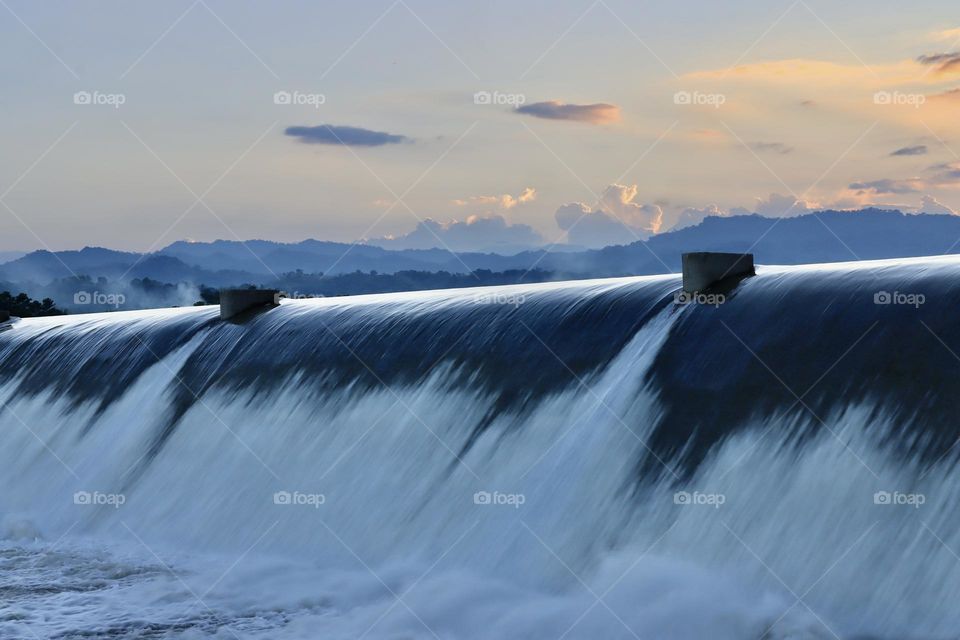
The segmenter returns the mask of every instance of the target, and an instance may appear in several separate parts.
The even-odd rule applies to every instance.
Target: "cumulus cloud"
[[[670,230],[673,231],[698,224],[708,217],[725,217],[755,213],[767,217],[786,217],[806,214],[821,209],[855,210],[867,207],[888,210],[898,210],[903,212],[960,215],[959,213],[930,195],[923,195],[919,206],[903,202],[889,202],[877,201],[875,195],[901,193],[905,191],[889,191],[898,185],[890,186],[884,181],[875,181],[882,184],[877,186],[878,191],[870,191],[862,190],[855,194],[847,193],[837,199],[826,202],[818,203],[799,200],[791,196],[772,194],[766,198],[756,198],[753,211],[737,207],[725,210],[713,204],[701,208],[687,208],[680,213],[677,222]],[[960,170],[960,163],[951,163],[946,165],[936,165],[930,169],[943,168],[939,171]]]
[[[934,67],[936,73],[941,74],[953,71],[960,71],[960,52],[945,52],[919,56],[916,61],[923,65]]]
[[[501,205],[505,208],[509,209],[518,204],[526,203],[535,200],[537,194],[534,188],[526,187],[515,199],[507,195],[502,196],[501,201]]]
[[[429,218],[421,222],[409,233],[399,236],[390,236],[368,240],[367,243],[391,249],[418,249],[443,248],[458,252],[487,252],[514,253],[542,245],[544,241],[541,235],[530,226],[523,224],[510,224],[504,217],[497,215],[488,216],[470,216],[464,221],[453,220],[443,223]]]
[[[579,245],[591,248],[598,248],[618,244],[625,244],[649,237],[650,232],[643,229],[631,227],[601,209],[594,209],[583,203],[569,203],[558,208],[555,214],[555,219],[559,227],[567,232],[567,239],[570,244]]]
[[[711,204],[701,209],[693,208],[686,208],[680,213],[678,218],[671,230],[676,230],[700,224],[706,217],[728,217],[732,213],[721,209],[716,204]]]
[[[911,146],[900,148],[890,153],[890,156],[914,156],[927,154],[928,150],[927,145],[914,145],[916,146]]]
[[[458,199],[453,201],[453,204],[460,206],[479,205],[488,206],[495,206],[507,210],[514,208],[518,205],[534,201],[537,195],[536,189],[530,187],[526,187],[516,196],[509,194],[505,194],[498,196],[472,196],[466,199]]]
[[[754,211],[761,215],[771,217],[783,217],[800,215],[814,210],[819,206],[815,203],[798,199],[792,196],[772,193],[766,198],[755,198],[755,204]]]
[[[756,152],[769,152],[784,155],[791,153],[794,149],[780,142],[765,142],[759,141],[749,143],[749,147]]]
[[[679,214],[676,224],[672,227],[671,231],[699,224],[708,217],[726,217],[742,215],[758,214],[767,217],[789,217],[802,215],[821,208],[819,203],[801,200],[791,196],[773,193],[765,198],[756,197],[752,209],[737,207],[726,210],[715,204],[710,204],[703,208],[686,208]]]
[[[607,186],[602,195],[597,209],[583,203],[570,203],[560,206],[555,213],[555,219],[559,227],[567,233],[568,243],[596,248],[617,244],[627,244],[638,239],[644,239],[660,230],[663,219],[663,211],[658,205],[634,202],[638,190],[637,185],[629,186],[615,184]]]
[[[580,121],[595,124],[605,124],[620,121],[620,106],[605,103],[583,104],[563,103],[559,101],[546,101],[519,106],[514,110],[518,113],[548,119]]]
[[[405,136],[393,134],[356,127],[328,125],[324,124],[316,126],[292,126],[283,131],[285,135],[297,138],[303,143],[354,146],[379,146],[407,142],[411,140]]]
[[[946,205],[938,201],[933,197],[929,195],[924,195],[921,200],[921,205],[919,208],[919,213],[940,214],[957,215],[957,212]]]

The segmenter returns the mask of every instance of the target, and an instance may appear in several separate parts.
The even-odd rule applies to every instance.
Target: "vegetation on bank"
[[[48,297],[40,301],[30,298],[25,292],[14,295],[7,291],[2,291],[0,295],[0,312],[5,312],[14,317],[33,317],[63,315],[65,311],[57,308],[54,301]]]
[[[497,272],[479,268],[472,273],[453,273],[445,271],[401,271],[391,274],[358,271],[330,276],[320,273],[306,273],[299,270],[281,274],[278,278],[266,277],[258,282],[238,284],[237,288],[262,288],[277,289],[294,298],[343,296],[380,293],[532,283],[561,280],[571,276],[539,269],[528,270],[516,269]],[[68,312],[56,307],[53,299],[61,300],[71,313],[78,313],[198,305],[219,304],[219,288],[182,282],[174,284],[146,278],[139,278],[120,283],[110,281],[102,277],[95,279],[85,276],[58,279],[44,286],[31,285],[30,290],[49,296],[41,302],[32,301],[23,293],[17,299],[33,303],[21,313],[11,310],[10,314],[22,317],[34,315],[56,315]]]

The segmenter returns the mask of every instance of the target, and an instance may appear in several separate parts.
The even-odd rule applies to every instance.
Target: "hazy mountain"
[[[96,247],[87,247],[81,250],[52,252],[44,250],[35,251],[13,261],[0,265],[0,279],[10,281],[28,281],[46,283],[58,278],[68,277],[74,274],[119,275],[128,267],[135,263],[141,254],[118,251]]]
[[[692,251],[752,252],[758,264],[796,264],[935,255],[960,252],[960,216],[923,214],[907,215],[897,211],[868,209],[854,212],[825,211],[789,218],[767,218],[756,214],[730,217],[708,217],[698,225],[656,235],[647,241],[574,254],[544,256],[538,266],[543,269],[590,274],[600,276],[608,275],[660,273],[680,270],[682,253]],[[540,251],[529,257],[540,257]]]
[[[27,254],[26,252],[20,251],[0,251],[0,264],[6,263],[20,258]]]
[[[374,270],[389,273],[404,270],[442,270],[467,272],[466,268],[449,252],[443,249],[411,250],[391,250],[369,245],[319,241],[310,239],[295,243],[283,243],[259,240],[245,242],[220,240],[213,242],[176,242],[162,249],[158,253],[176,257],[190,265],[206,269],[225,269],[240,270],[258,274],[278,274],[299,269],[308,272],[321,272],[329,274]],[[492,254],[494,262],[500,257]]]
[[[476,253],[452,254],[444,249],[390,250],[375,246],[308,240],[295,243],[260,241],[177,242],[149,255],[93,247],[61,252],[36,251],[0,266],[0,280],[30,292],[49,283],[78,275],[115,282],[146,278],[167,283],[187,283],[217,287],[248,283],[271,285],[277,276],[299,270],[305,273],[333,275],[360,271],[390,274],[405,271],[465,273],[479,269],[495,271],[538,268],[571,277],[587,277],[678,272],[683,251],[752,251],[759,264],[793,264],[960,253],[960,216],[926,214],[908,215],[895,211],[870,209],[856,212],[827,211],[788,218],[766,218],[759,215],[709,217],[697,225],[654,236],[646,241],[589,251],[551,250],[530,251],[510,256]]]

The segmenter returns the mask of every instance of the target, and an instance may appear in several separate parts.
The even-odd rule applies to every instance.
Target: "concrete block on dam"
[[[755,275],[754,259],[752,254],[710,252],[694,252],[682,254],[682,287],[685,292],[693,293],[705,290],[724,281]]]
[[[269,289],[220,289],[220,319],[225,320],[232,319],[239,315],[252,310],[271,308],[279,305],[280,291]]]

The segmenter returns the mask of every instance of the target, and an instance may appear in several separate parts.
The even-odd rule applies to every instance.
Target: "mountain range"
[[[536,269],[555,273],[557,277],[576,278],[679,272],[681,253],[689,251],[753,252],[758,264],[796,264],[960,253],[960,216],[929,214],[906,214],[891,210],[867,209],[858,211],[824,211],[788,218],[769,218],[754,214],[728,217],[708,217],[698,225],[656,235],[644,241],[592,250],[575,251],[546,248],[509,255],[489,253],[452,253],[444,249],[392,250],[368,245],[309,240],[293,243],[258,240],[246,241],[176,242],[153,253],[139,253],[92,247],[71,251],[35,251],[0,265],[0,289],[23,290],[36,297],[52,283],[80,275],[95,281],[119,284],[145,278],[163,283],[215,287],[249,284],[269,286],[281,275],[296,272],[334,276],[358,271],[390,274],[405,271],[447,272],[460,275],[475,270],[503,271]]]

